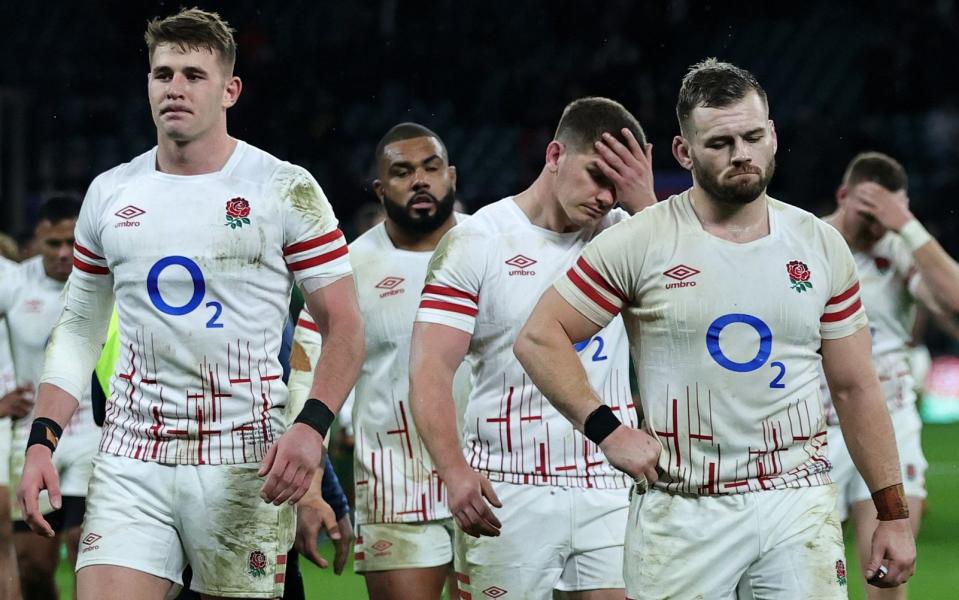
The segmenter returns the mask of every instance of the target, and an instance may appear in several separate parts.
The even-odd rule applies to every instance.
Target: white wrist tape
[[[913,253],[915,251],[928,242],[933,239],[932,235],[926,230],[918,220],[913,219],[900,229],[899,234]]]

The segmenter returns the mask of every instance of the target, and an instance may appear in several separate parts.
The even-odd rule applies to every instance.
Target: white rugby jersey
[[[432,251],[418,252],[395,248],[382,222],[350,243],[350,258],[365,329],[367,354],[353,392],[352,422],[355,436],[354,473],[356,496],[356,519],[359,524],[430,521],[449,517],[446,490],[414,425],[408,397],[409,383],[409,352],[413,324]],[[310,356],[318,356],[321,339],[314,321],[304,310],[298,321],[295,337]],[[462,368],[456,375],[460,378],[466,370]]]
[[[599,236],[555,287],[572,306],[598,325],[605,325],[622,311],[634,358],[647,428],[663,445],[659,465],[664,473],[655,486],[666,491],[710,495],[779,488],[812,486],[829,483],[825,424],[819,392],[820,340],[846,337],[866,325],[855,264],[847,246],[836,230],[807,212],[769,198],[770,235],[742,245],[707,234],[694,213],[688,191],[648,209]]]
[[[532,383],[511,350],[515,339],[544,290],[574,262],[585,244],[600,231],[627,216],[621,209],[608,214],[596,229],[559,233],[534,226],[511,197],[485,207],[446,234],[434,252],[416,318],[417,322],[436,323],[458,328],[472,335],[466,359],[471,369],[473,385],[465,412],[463,439],[465,456],[470,466],[494,481],[533,485],[561,485],[604,488],[627,486],[627,477],[607,463],[598,447],[573,428]],[[625,422],[635,425],[636,415],[629,388],[627,348],[623,326],[618,319],[595,336],[576,345],[583,364],[597,393]]]
[[[915,266],[911,251],[899,235],[889,231],[867,251],[852,250],[860,279],[862,302],[869,320],[874,363],[889,410],[893,412],[915,404],[916,398],[909,356],[912,326],[916,315],[916,300],[913,294],[921,278]],[[829,423],[837,426],[838,420],[824,378],[821,385]]]
[[[42,256],[35,256],[4,272],[0,277],[0,316],[4,317],[8,328],[15,375],[17,385],[32,385],[35,391],[40,382],[46,345],[63,309],[62,291],[65,284],[48,276],[44,270]],[[72,418],[64,429],[64,434],[72,439],[79,436],[99,435],[99,429],[93,419],[89,387],[92,376],[92,371],[86,382],[85,391]],[[15,449],[24,447],[28,438],[33,418],[32,414],[14,421]]]
[[[8,328],[5,319],[0,319],[0,395],[4,395],[11,390],[16,387],[13,361],[10,349]],[[17,267],[17,263],[0,256],[0,282],[6,279],[5,274],[9,271]]]
[[[224,464],[260,462],[272,442],[286,429],[284,410],[287,394],[278,357],[292,282],[319,277],[334,279],[349,273],[348,250],[330,205],[310,173],[240,141],[220,172],[193,176],[179,176],[156,171],[156,148],[95,178],[87,194],[76,229],[75,266],[70,279],[80,278],[98,290],[102,302],[110,302],[114,293],[119,314],[121,353],[111,384],[112,391],[100,447],[102,452],[170,464]]]

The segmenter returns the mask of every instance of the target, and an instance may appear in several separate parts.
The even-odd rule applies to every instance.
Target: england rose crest
[[[846,571],[844,561],[840,559],[836,561],[835,565],[837,581],[839,585],[844,586],[847,584]]]
[[[245,198],[238,197],[230,200],[226,203],[226,221],[225,225],[229,226],[233,229],[251,223],[249,218],[250,210],[249,202]]]
[[[806,264],[797,260],[788,262],[786,266],[792,289],[800,293],[812,288],[813,286],[809,280],[811,276],[811,272]]]
[[[267,564],[267,559],[265,554],[259,550],[254,550],[249,554],[248,571],[251,576],[258,577],[264,576]]]

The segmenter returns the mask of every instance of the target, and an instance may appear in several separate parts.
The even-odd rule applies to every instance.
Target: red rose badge
[[[811,276],[811,272],[806,264],[800,261],[795,260],[789,262],[786,266],[788,275],[793,289],[800,293],[812,288],[812,284],[809,280]]]
[[[265,574],[267,563],[266,555],[261,550],[255,550],[250,553],[249,558],[248,571],[252,576],[259,577]]]
[[[238,197],[230,200],[226,203],[226,221],[225,225],[229,226],[233,229],[252,223],[248,217],[250,210],[249,202],[245,198]]]
[[[847,585],[846,570],[844,563],[842,559],[836,561],[835,567],[836,571],[837,581],[841,586]]]

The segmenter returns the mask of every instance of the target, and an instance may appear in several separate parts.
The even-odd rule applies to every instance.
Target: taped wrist
[[[900,483],[883,488],[872,493],[872,498],[877,511],[877,518],[881,521],[888,521],[909,518],[909,509],[903,485]]]
[[[584,435],[590,440],[598,445],[616,429],[623,423],[614,415],[610,407],[604,404],[599,407],[590,414],[584,423]]]
[[[321,400],[311,398],[306,401],[303,408],[295,419],[293,423],[302,423],[309,426],[318,432],[325,439],[330,427],[334,421],[335,415]]]
[[[30,434],[28,440],[27,448],[35,444],[40,444],[49,448],[52,452],[56,450],[60,438],[62,434],[62,428],[54,420],[47,418],[41,417],[35,419],[32,424]]]
[[[932,235],[926,230],[918,220],[914,219],[903,226],[899,233],[900,237],[904,240],[912,253],[932,239]]]

